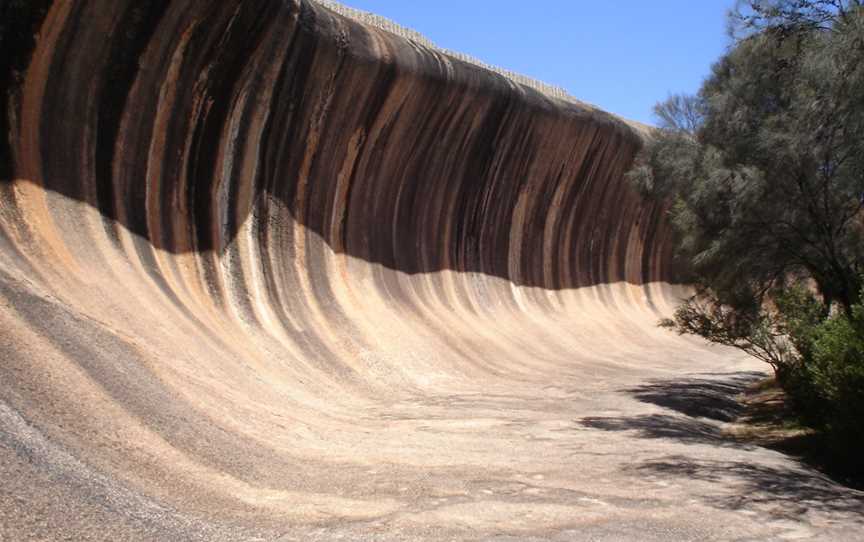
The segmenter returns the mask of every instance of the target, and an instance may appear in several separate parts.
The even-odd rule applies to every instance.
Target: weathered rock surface
[[[669,232],[661,209],[638,199],[622,177],[642,139],[636,127],[592,108],[554,98],[506,78],[303,0],[254,2],[55,1],[44,23],[11,116],[12,175],[0,184],[0,539],[304,540],[319,539],[673,539],[830,537],[850,540],[861,534],[861,498],[774,452],[727,442],[718,431],[725,418],[711,415],[753,374],[750,360],[673,336],[654,326],[684,291],[670,284]]]

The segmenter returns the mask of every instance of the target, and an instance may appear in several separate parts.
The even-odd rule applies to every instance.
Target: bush
[[[864,461],[860,460],[864,452],[864,305],[854,304],[850,316],[843,312],[821,318],[816,306],[798,290],[779,297],[778,308],[782,316],[783,325],[798,353],[790,362],[778,368],[777,379],[790,398],[802,422],[821,431],[829,446],[828,454],[832,463],[847,473],[856,476],[864,475]]]
[[[837,315],[826,320],[816,331],[810,359],[804,360],[808,375],[824,406],[822,423],[835,453],[850,466],[859,472],[864,471],[864,418],[864,307],[859,304],[854,307],[853,316]]]

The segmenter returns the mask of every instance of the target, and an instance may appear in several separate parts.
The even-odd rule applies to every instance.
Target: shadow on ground
[[[670,415],[652,414],[627,417],[593,417],[583,418],[580,423],[585,427],[607,431],[638,431],[639,438],[673,439],[688,444],[708,444],[720,446],[747,446],[734,440],[723,434],[719,426],[694,419],[689,419]]]
[[[624,417],[585,417],[580,422],[584,427],[609,431],[623,431],[638,430],[640,438],[653,438],[672,439],[691,444],[697,443],[724,446],[748,446],[723,434],[722,427],[716,422],[729,422],[737,418],[744,408],[736,398],[757,381],[765,378],[766,374],[759,372],[739,372],[727,374],[703,374],[677,380],[656,380],[634,388],[621,390],[642,402],[653,404],[675,412],[671,414],[652,414]]]
[[[684,456],[670,456],[659,460],[646,461],[629,469],[637,473],[704,481],[732,486],[737,490],[730,494],[721,494],[705,497],[709,504],[719,508],[737,510],[762,505],[771,506],[780,511],[780,515],[791,517],[799,516],[811,510],[826,512],[864,514],[864,495],[841,486],[821,474],[804,469],[798,470],[781,466],[774,466],[735,461],[699,460]]]
[[[767,376],[764,372],[753,371],[731,373],[705,373],[692,377],[679,380],[670,380],[654,381],[625,391],[641,401],[673,410],[691,417],[706,418],[723,422],[729,422],[737,418],[743,411],[743,406],[737,397],[753,385]]]
[[[718,492],[706,495],[706,502],[715,507],[732,510],[763,506],[771,506],[779,516],[792,517],[813,510],[840,513],[864,514],[864,494],[844,487],[822,473],[794,464],[761,464],[748,461],[722,461],[691,457],[678,454],[626,466],[625,470],[642,475],[703,481],[718,484]],[[657,380],[632,388],[620,390],[641,402],[663,407],[663,413],[610,417],[585,417],[578,422],[585,427],[605,431],[632,431],[637,438],[666,439],[686,444],[697,444],[751,451],[761,448],[750,440],[739,439],[724,430],[724,425],[737,419],[745,410],[739,396],[768,375],[761,372],[738,372],[734,373],[703,373],[679,379]]]

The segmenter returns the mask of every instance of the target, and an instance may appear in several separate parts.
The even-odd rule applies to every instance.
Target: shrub
[[[832,446],[832,452],[836,453],[839,459],[859,473],[864,472],[864,421],[864,306],[856,304],[851,318],[844,315],[836,315],[828,319],[815,331],[811,355],[805,361],[808,377],[823,403],[822,424]]]
[[[859,303],[852,306],[851,315],[842,310],[830,316],[824,313],[824,307],[802,288],[793,288],[777,296],[777,307],[782,329],[794,345],[797,355],[789,358],[789,362],[776,368],[777,380],[787,393],[803,423],[820,430],[829,446],[826,455],[835,467],[853,476],[864,476],[864,461],[860,460],[864,452],[864,306]]]

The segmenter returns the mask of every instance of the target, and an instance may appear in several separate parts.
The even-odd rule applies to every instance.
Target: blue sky
[[[725,31],[725,15],[734,0],[416,0],[341,0],[346,5],[379,14],[422,33],[439,46],[469,54],[485,62],[515,71],[566,89],[575,97],[631,119],[653,124],[652,107],[671,93],[696,91],[715,60],[723,53],[728,43]]]

